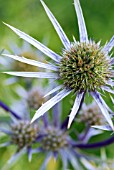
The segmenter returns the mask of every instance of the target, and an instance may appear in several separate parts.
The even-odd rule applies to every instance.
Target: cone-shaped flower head
[[[20,109],[20,103],[15,103],[15,106],[16,110],[21,110],[23,113],[18,114],[2,102],[0,100],[0,107],[1,107],[6,111],[10,113],[11,119],[8,120],[8,124],[5,123],[5,126],[3,121],[3,126],[1,126],[0,131],[9,136],[8,142],[0,144],[0,147],[6,147],[4,146],[14,145],[16,148],[16,152],[11,158],[9,161],[11,163],[17,159],[18,158],[24,153],[27,152],[29,161],[31,161],[32,157],[32,148],[33,144],[37,142],[37,140],[39,133],[39,128],[37,123],[30,124],[30,114],[25,106],[24,109],[22,104]],[[24,113],[28,114],[26,115],[26,117]]]
[[[35,71],[33,72],[38,71],[37,67],[31,66],[27,64],[15,61],[15,63],[14,61],[12,67],[14,70],[21,71]],[[23,57],[25,57],[29,59],[34,59],[35,60],[36,59],[37,61],[37,56],[34,55],[28,52],[23,52],[25,53],[19,54],[21,55],[20,58]]]
[[[11,143],[16,145],[17,147],[18,145],[18,151],[19,151],[24,147],[29,147],[35,142],[38,135],[38,131],[39,131],[38,127],[35,125],[31,125],[29,121],[24,121],[22,120],[20,121],[16,124],[12,124],[11,127],[11,134],[12,132],[11,139]]]
[[[80,117],[80,122],[84,122],[86,124],[91,126],[92,125],[103,125],[105,122],[105,120],[102,114],[100,113],[102,113],[100,109],[96,103],[94,102],[88,105],[85,104],[85,102],[82,106],[82,108],[80,112],[81,112]]]
[[[36,88],[33,88],[29,91],[28,92],[27,101],[29,108],[36,110],[43,104],[41,103],[44,103],[46,101],[44,97],[43,98],[43,94],[42,94],[40,89]]]
[[[42,145],[42,148],[46,151],[51,151],[55,152],[53,151],[58,151],[62,148],[64,148],[68,146],[67,139],[68,137],[66,132],[61,130],[61,129],[56,128],[52,127],[49,127],[45,129],[44,132],[45,136],[43,137],[41,141]]]

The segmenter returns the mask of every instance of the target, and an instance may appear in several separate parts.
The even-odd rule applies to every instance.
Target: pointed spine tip
[[[112,129],[114,133],[114,125],[112,128]]]
[[[71,125],[71,122],[68,122],[67,129],[69,129]]]
[[[12,27],[10,25],[4,22],[3,23],[3,24],[9,27]]]
[[[3,24],[7,25],[4,21]]]
[[[41,0],[39,1],[43,4],[44,3],[43,0]]]
[[[32,119],[30,123],[31,124],[36,120]],[[34,118],[34,117],[33,116],[33,118]]]

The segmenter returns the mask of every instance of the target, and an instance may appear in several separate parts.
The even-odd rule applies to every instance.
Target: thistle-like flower
[[[96,103],[94,102],[88,105],[85,104],[85,102],[82,106],[82,108],[80,112],[81,112],[80,117],[80,122],[84,122],[87,126],[90,125],[88,126],[97,125],[103,125],[105,122],[105,120],[102,114],[100,113],[102,113],[100,109]]]
[[[32,109],[37,110],[39,108],[41,107],[39,106],[43,105],[41,104],[45,102],[45,98],[43,97],[43,93],[40,91],[42,90],[37,88],[33,88],[29,91],[28,92],[27,102],[30,109],[31,107]]]
[[[14,62],[13,62],[12,66],[13,70],[22,71],[22,70],[25,71],[33,71],[34,72],[39,70],[36,68],[36,67],[28,65],[29,64],[21,63],[20,61],[20,63],[16,61]],[[23,53],[22,53],[22,57],[23,56],[30,59],[35,59],[35,57],[37,61],[37,57],[29,53],[25,52]],[[20,56],[20,57],[21,57],[21,56]]]
[[[88,38],[88,36],[79,0],[74,0],[74,4],[77,15],[79,28],[80,37],[80,41],[76,41],[74,37],[74,42],[70,42],[63,30],[51,12],[43,1],[41,0],[41,2],[47,14],[53,25],[61,40],[64,47],[60,56],[39,42],[23,32],[7,24],[6,25],[14,31],[18,35],[23,39],[31,44],[37,48],[53,60],[54,60],[55,64],[37,62],[37,61],[27,59],[23,57],[23,58],[13,55],[4,55],[16,60],[32,65],[51,70],[52,72],[7,72],[7,74],[18,76],[27,77],[45,78],[58,80],[61,84],[48,93],[47,95],[51,94],[57,91],[60,91],[56,95],[49,100],[38,109],[32,120],[32,122],[41,116],[57,103],[67,96],[72,92],[76,94],[76,98],[71,112],[69,117],[68,128],[71,124],[79,110],[84,98],[85,93],[89,93],[94,99],[97,103],[110,126],[114,130],[113,123],[109,114],[109,112],[112,112],[103,99],[100,94],[99,90],[103,90],[113,94],[114,92],[111,88],[114,86],[114,82],[112,78],[114,77],[114,73],[112,67],[114,63],[114,59],[111,57],[110,53],[114,45],[114,37],[106,44],[102,47],[100,46],[100,42],[96,42]]]
[[[29,90],[27,90],[21,86],[19,84],[16,89],[16,93],[22,98],[23,98],[23,102],[25,102],[27,106],[31,111],[31,109],[33,110],[37,110],[42,104],[43,103],[46,101],[46,98],[44,98],[44,94],[45,88],[43,88],[42,90],[41,85],[40,83],[42,82],[37,82],[37,84],[32,86]]]
[[[23,117],[21,112],[20,115],[13,111],[6,105],[2,102],[0,100],[0,105],[2,108],[10,113],[11,119],[9,124],[10,125],[2,128],[0,128],[0,132],[2,132],[9,136],[10,137],[8,142],[0,144],[0,147],[5,147],[11,145],[15,145],[17,149],[16,148],[16,153],[13,155],[9,161],[10,163],[19,157],[20,157],[20,155],[26,152],[27,152],[29,160],[31,160],[32,156],[32,148],[33,144],[37,142],[37,140],[39,133],[39,129],[37,123],[31,124],[30,125],[29,112],[27,112],[26,118],[23,112]],[[18,108],[18,104],[16,107]]]
[[[60,160],[62,163],[63,170],[69,169],[68,168],[70,163],[72,167],[78,169],[82,169],[82,167],[79,160],[80,160],[81,157],[84,157],[86,160],[86,155],[82,154],[78,148],[77,150],[78,146],[77,148],[73,147],[74,144],[79,143],[79,141],[75,141],[71,136],[69,130],[68,132],[67,127],[68,119],[67,119],[62,122],[61,119],[60,105],[58,104],[57,104],[53,107],[52,114],[52,118],[50,122],[50,117],[47,116],[49,115],[44,115],[42,121],[43,119],[43,124],[40,128],[38,141],[39,145],[39,147],[35,149],[32,150],[32,154],[40,154],[38,153],[45,155],[45,159],[40,170],[45,170],[51,158],[53,158],[56,160]],[[83,142],[83,141],[84,140],[80,141]]]
[[[24,41],[22,45],[20,46],[16,44],[14,44],[10,42],[9,46],[10,50],[10,52],[16,54],[21,57],[25,57],[29,59],[37,60],[39,55],[38,51],[33,50],[30,45],[30,44],[25,41]],[[5,57],[0,56],[2,57],[0,57],[2,62],[1,64],[5,66],[7,68],[2,68],[2,70],[6,70],[5,69],[9,70],[11,69],[15,71],[15,70],[20,71],[39,71],[39,69],[38,68],[34,66],[30,66],[29,64],[23,63],[10,59],[6,61],[4,58]],[[5,49],[3,52],[4,53],[6,53]],[[39,59],[41,58],[40,56]],[[9,54],[9,51],[8,52]]]
[[[34,50],[30,45],[30,44],[25,41],[24,40],[21,46],[20,46],[15,43],[11,43],[11,41],[9,45],[9,50],[7,52],[8,54],[10,50],[11,53],[17,54],[21,59],[21,57],[25,57],[29,59],[38,60],[40,60],[41,56],[42,56],[41,53],[38,52],[38,50]],[[9,60],[4,60],[6,59],[2,56],[0,56],[1,65],[0,70],[5,71],[3,70],[24,71],[31,71],[35,72],[39,71],[39,68],[25,63],[19,62],[10,58],[7,59]],[[15,83],[21,79],[20,84],[21,82],[23,80],[18,77],[9,77],[11,78],[7,78],[4,82],[5,85],[10,85]],[[31,84],[31,79],[27,78],[24,81],[26,86],[29,87]],[[6,50],[4,50],[3,53],[6,53]]]

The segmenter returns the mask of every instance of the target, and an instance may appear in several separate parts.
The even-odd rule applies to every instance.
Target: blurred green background
[[[14,41],[16,44],[20,43],[20,40],[18,36],[14,34],[11,30],[2,23],[5,22],[29,34],[38,40],[42,42],[55,51],[59,53],[63,47],[58,37],[43,8],[39,0],[21,0],[17,1],[13,0],[0,0],[0,49],[4,48],[8,50],[9,43]],[[84,15],[88,31],[89,37],[97,41],[101,40],[103,44],[113,36],[114,32],[114,0],[80,0]],[[45,0],[45,2],[51,10],[68,36],[68,38],[72,41],[73,34],[78,41],[79,38],[77,20],[73,4],[73,0]],[[33,157],[32,163],[28,163],[26,156],[23,156],[14,166],[9,169],[12,170],[21,170],[25,168],[28,170],[37,170],[42,163],[43,157]],[[1,78],[0,95],[0,99],[1,99],[8,103],[12,99],[11,93],[9,87],[2,86],[2,80],[7,78],[1,74],[0,76]],[[11,146],[9,149],[0,149],[0,170],[1,170],[3,166],[11,156],[14,150]],[[112,145],[106,148],[109,153],[109,157],[113,155],[112,149]],[[55,167],[50,166],[46,169],[53,170],[59,169]]]
[[[7,1],[0,0],[0,33],[1,31],[0,38],[0,44],[1,46],[6,45],[7,45],[8,39],[12,40],[11,39],[15,38],[16,41],[18,41],[18,37],[11,31],[5,26],[4,26],[2,22],[5,22],[26,32],[39,40],[45,39],[47,38],[49,42],[49,47],[56,50],[56,51],[60,51],[61,47],[61,44],[59,39],[53,28],[53,27],[45,13],[43,8],[39,0],[21,0],[18,2],[14,0],[5,0]],[[84,15],[89,35],[92,39],[98,40],[102,40],[103,43],[110,39],[113,34],[114,24],[114,9],[113,11],[114,4],[114,0],[80,0]],[[66,33],[72,42],[72,38],[73,34],[78,40],[78,30],[77,21],[73,4],[73,0],[55,0],[53,1],[49,0],[45,0],[45,2],[51,10],[56,17]]]

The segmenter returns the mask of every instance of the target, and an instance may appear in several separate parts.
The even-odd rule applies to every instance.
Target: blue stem
[[[114,143],[114,135],[109,138],[103,141],[95,143],[87,144],[72,144],[72,147],[77,147],[81,149],[91,149],[103,147],[107,146]]]
[[[18,116],[18,114],[17,114],[13,111],[5,104],[1,101],[0,102],[0,107],[2,107],[5,111],[9,112],[17,119],[21,120],[21,118],[22,117]]]

